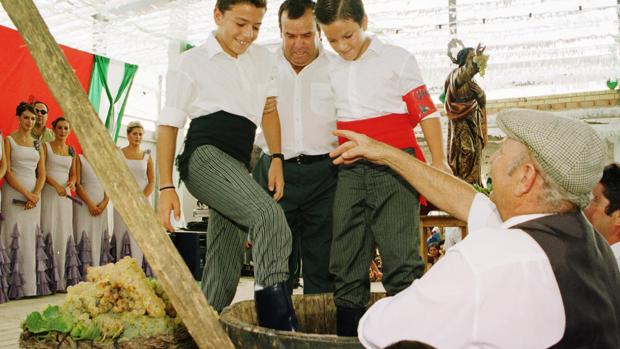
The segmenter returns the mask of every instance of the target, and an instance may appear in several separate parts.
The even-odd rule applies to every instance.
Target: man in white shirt
[[[605,167],[602,178],[592,191],[593,199],[584,210],[585,215],[599,233],[608,241],[620,267],[620,166],[616,163],[612,163]]]
[[[606,145],[593,129],[581,121],[533,110],[516,109],[502,112],[497,116],[497,124],[508,136],[501,147],[492,157],[491,174],[494,186],[490,199],[476,192],[465,182],[413,159],[401,151],[350,131],[336,131],[337,135],[350,140],[331,153],[337,164],[364,159],[391,167],[438,207],[463,220],[467,219],[470,235],[455,246],[427,273],[398,295],[378,301],[366,312],[358,327],[360,341],[366,348],[381,348],[403,341],[419,341],[442,349],[459,348],[620,348],[620,275],[609,245],[592,228],[580,211],[589,201],[589,193],[600,178],[606,157]],[[447,332],[436,328],[450,328]]]
[[[333,280],[329,272],[329,260],[332,232],[332,211],[337,178],[336,168],[332,165],[328,153],[336,147],[338,139],[330,133],[336,126],[334,99],[329,83],[328,70],[328,53],[322,47],[313,13],[314,4],[313,0],[285,0],[280,7],[279,12],[282,46],[276,53],[278,69],[277,82],[278,89],[277,108],[280,117],[284,176],[286,180],[283,197],[279,202],[285,212],[293,237],[293,248],[289,263],[291,278],[288,284],[292,287],[296,283],[295,270],[299,270],[298,260],[301,256],[304,294],[312,294],[333,292]],[[257,163],[252,176],[266,189],[268,173],[272,157],[279,155],[270,153],[263,135],[259,134],[256,141],[264,153]]]

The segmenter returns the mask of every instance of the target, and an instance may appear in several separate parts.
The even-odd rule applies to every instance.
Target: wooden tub
[[[363,348],[357,338],[351,337],[336,337],[336,310],[332,294],[321,294],[319,295],[293,295],[292,299],[300,327],[300,332],[280,331],[259,327],[255,310],[254,301],[243,301],[229,306],[222,312],[220,320],[237,349],[270,349],[274,348],[291,349],[334,349]],[[371,298],[371,304],[384,297],[385,293],[372,293]]]

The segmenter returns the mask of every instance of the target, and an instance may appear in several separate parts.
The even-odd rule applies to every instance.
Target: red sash
[[[412,117],[408,114],[387,114],[387,115],[365,119],[352,121],[337,121],[337,129],[342,130],[349,130],[366,135],[369,137],[393,146],[400,149],[409,148],[413,148],[415,152],[415,157],[422,162],[426,162],[424,155],[416,140],[412,123]],[[342,137],[338,137],[339,145],[344,143],[349,140]],[[421,195],[419,198],[421,204],[426,205],[426,201]]]

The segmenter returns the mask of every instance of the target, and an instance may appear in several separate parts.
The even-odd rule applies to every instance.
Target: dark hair
[[[460,50],[457,55],[456,64],[460,67],[466,64],[467,57],[470,51],[473,51],[474,49],[470,47],[467,47]]]
[[[70,126],[70,122],[65,117],[61,116],[57,118],[51,124],[53,128],[57,128],[56,127],[58,123],[63,121],[68,123]]]
[[[34,114],[34,107],[30,104],[26,102],[20,102],[18,106],[16,108],[16,116],[20,117],[24,111],[29,111]]]
[[[233,6],[237,4],[246,3],[252,4],[253,5],[258,8],[266,8],[267,4],[267,0],[217,0],[215,6],[222,14],[229,10]]]
[[[49,110],[49,108],[47,104],[45,102],[37,100],[38,101],[33,102],[32,105],[33,107],[37,105],[37,104],[41,104],[45,105],[46,109]]]
[[[616,163],[611,163],[605,167],[602,178],[600,181],[603,187],[603,193],[609,202],[609,206],[605,210],[605,214],[610,215],[617,210],[620,210],[620,166]]]
[[[351,20],[357,23],[361,26],[362,25],[365,14],[364,8],[362,0],[318,0],[315,9],[315,15],[319,23],[326,25],[330,24],[337,20]]]
[[[278,22],[280,30],[281,32],[282,28],[282,15],[286,10],[287,14],[287,18],[292,20],[300,18],[305,14],[308,9],[312,11],[314,10],[316,3],[312,0],[285,0],[281,5],[278,11]]]

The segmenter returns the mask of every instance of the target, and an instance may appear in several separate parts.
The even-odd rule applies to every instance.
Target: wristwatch
[[[283,162],[284,160],[284,155],[281,153],[273,153],[271,156],[272,159],[278,158],[282,160]]]

